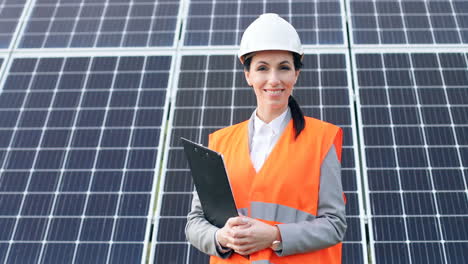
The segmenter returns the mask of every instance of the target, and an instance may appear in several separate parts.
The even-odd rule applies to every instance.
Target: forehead
[[[285,61],[293,62],[293,57],[291,53],[292,52],[287,51],[277,50],[268,50],[264,51],[260,51],[255,53],[255,54],[252,58],[252,63],[261,62],[266,62],[270,64],[275,63],[279,63]]]

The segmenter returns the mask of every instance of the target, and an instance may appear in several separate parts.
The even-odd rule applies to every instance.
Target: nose
[[[274,70],[273,69],[270,73],[268,82],[271,87],[275,87],[279,85],[280,83],[280,77],[278,72]]]

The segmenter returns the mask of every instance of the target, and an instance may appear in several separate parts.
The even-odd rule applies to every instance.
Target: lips
[[[279,95],[285,91],[285,89],[277,89],[273,90],[267,89],[263,89],[264,91],[265,92],[272,95]]]

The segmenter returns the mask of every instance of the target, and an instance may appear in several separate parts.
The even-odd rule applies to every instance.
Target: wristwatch
[[[275,240],[270,247],[273,251],[277,252],[282,250],[283,249],[282,244],[282,242],[278,240]]]

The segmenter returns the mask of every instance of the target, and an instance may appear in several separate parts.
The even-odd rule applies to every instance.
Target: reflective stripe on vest
[[[258,202],[251,202],[251,217],[260,219],[282,223],[292,223],[304,221],[308,221],[315,220],[316,216],[299,210],[294,208],[282,205],[270,203]]]
[[[259,260],[257,261],[250,262],[253,264],[275,264],[267,260]]]
[[[239,214],[239,215],[248,216],[248,208],[241,208],[237,209],[237,210]]]

